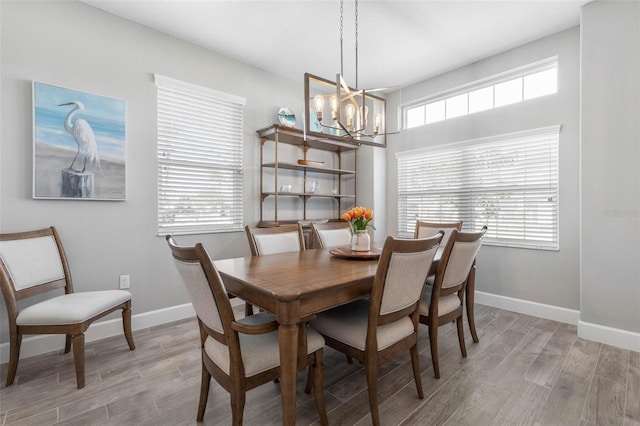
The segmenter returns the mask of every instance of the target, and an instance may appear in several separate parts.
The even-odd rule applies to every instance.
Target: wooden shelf
[[[330,198],[355,198],[355,195],[341,194],[337,194],[335,195],[331,194],[309,193],[287,192],[277,192],[278,197],[285,197],[289,196],[298,197],[307,197]],[[262,197],[271,196],[275,196],[276,192],[262,192]]]
[[[351,170],[335,169],[323,167],[300,165],[300,164],[281,162],[276,163],[267,163],[263,164],[263,167],[275,168],[276,166],[283,169],[296,170],[322,173],[340,175],[344,175],[355,174],[356,172]]]
[[[301,146],[306,146],[313,148],[330,151],[339,152],[351,151],[358,149],[358,145],[354,143],[345,142],[343,138],[339,138],[328,134],[322,138],[315,135],[305,135],[303,131],[295,128],[289,128],[274,124],[274,125],[261,129],[257,131],[258,135],[262,138],[274,141],[277,135],[278,142]]]

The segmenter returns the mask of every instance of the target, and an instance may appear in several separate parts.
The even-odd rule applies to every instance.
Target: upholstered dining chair
[[[299,224],[282,225],[274,227],[257,227],[245,226],[245,230],[252,255],[257,256],[305,250],[304,236],[302,226]],[[245,305],[245,315],[253,315],[253,306],[247,302]]]
[[[344,221],[338,222],[312,223],[311,226],[315,240],[319,242],[320,247],[329,247],[350,245],[352,233],[350,224]]]
[[[168,235],[166,239],[171,250],[175,265],[186,287],[196,313],[200,331],[202,356],[202,368],[201,385],[197,417],[197,421],[203,420],[208,398],[211,376],[231,395],[232,425],[242,425],[245,400],[245,394],[249,390],[278,378],[280,373],[279,343],[277,330],[278,326],[273,315],[263,312],[236,320],[222,280],[216,268],[202,244],[198,243],[193,247],[178,246],[172,236]],[[316,331],[301,325],[299,339],[300,345],[298,367],[300,371],[309,367],[309,373],[312,379],[316,405],[322,425],[328,424],[323,393],[323,353],[324,339]]]
[[[111,290],[74,292],[68,261],[60,239],[54,226],[43,229],[23,232],[0,234],[0,283],[8,313],[10,340],[10,352],[6,386],[12,385],[16,375],[23,335],[36,334],[66,334],[64,353],[69,353],[72,345],[76,377],[77,388],[83,388],[85,384],[85,332],[94,321],[114,311],[122,310],[124,334],[130,350],[135,349],[131,328],[131,293],[123,290]],[[57,289],[64,289],[64,293],[20,309],[17,302],[31,296],[47,293]]]
[[[463,223],[463,221],[455,222],[438,223],[434,222],[429,222],[417,220],[416,223],[414,233],[414,238],[423,238],[430,237],[437,234],[439,231],[443,231],[444,235],[440,244],[441,247],[445,247],[453,230],[461,231]]]
[[[425,286],[420,305],[420,322],[428,326],[432,360],[435,378],[440,378],[439,363],[437,340],[439,326],[456,320],[459,343],[463,358],[467,356],[464,338],[462,318],[463,318],[463,303],[465,288],[486,230],[486,225],[480,232],[470,233],[453,230],[440,258],[433,286]]]
[[[420,299],[430,267],[442,237],[442,233],[426,239],[396,239],[390,236],[385,241],[375,275],[370,299],[363,299],[320,313],[309,324],[325,338],[327,345],[364,363],[368,387],[368,392],[372,421],[374,425],[380,425],[377,396],[378,369],[381,364],[408,350],[411,356],[414,378],[419,398],[423,399],[417,344],[418,323]]]

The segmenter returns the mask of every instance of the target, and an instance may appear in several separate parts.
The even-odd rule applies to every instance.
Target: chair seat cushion
[[[321,334],[363,351],[365,350],[370,304],[369,300],[359,300],[330,310],[319,314],[309,325]],[[414,327],[410,318],[406,317],[394,322],[379,326],[377,332],[377,342],[378,350],[382,350],[414,333]]]
[[[278,331],[274,331],[266,334],[252,335],[238,333],[239,337],[243,363],[245,371],[245,377],[249,377],[280,365]],[[227,374],[231,374],[229,368],[230,364],[228,347],[208,336],[205,342],[205,352],[213,362]],[[311,354],[324,346],[324,338],[311,328],[307,328],[307,353]],[[274,321],[275,317],[266,311],[237,320],[240,323],[254,325]]]
[[[441,316],[453,311],[461,306],[461,302],[457,294],[451,294],[444,296],[440,297],[438,303],[438,315]],[[424,290],[420,304],[420,314],[424,316],[429,316],[429,310],[431,299],[431,291],[432,287],[426,286]]]
[[[73,293],[60,296],[40,302],[25,308],[18,313],[16,320],[17,325],[60,325],[81,323],[115,307],[124,302],[131,299],[132,295],[128,291],[120,290],[105,290],[103,291],[94,291]]]

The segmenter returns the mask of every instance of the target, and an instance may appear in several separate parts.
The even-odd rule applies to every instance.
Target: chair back
[[[466,284],[467,279],[481,245],[482,239],[488,227],[484,226],[480,232],[471,233],[454,230],[452,233],[448,243],[445,247],[440,259],[432,293],[432,300],[438,297],[462,290]]]
[[[167,235],[166,239],[171,250],[175,265],[187,290],[197,316],[205,331],[219,342],[227,344],[224,335],[230,333],[231,322],[235,319],[229,299],[221,278],[218,272],[202,244],[198,243],[193,247],[178,246],[171,235]]]
[[[64,287],[66,293],[73,293],[73,288],[65,253],[54,226],[39,230],[6,234],[0,234],[0,281],[4,297],[10,314],[17,314],[17,306],[16,301],[33,295]]]
[[[246,226],[245,229],[252,255],[257,256],[305,250],[304,240],[302,226],[298,224],[284,225],[275,227],[263,228]]]
[[[423,239],[396,239],[390,236],[386,240],[381,254],[372,289],[370,323],[377,316],[376,325],[385,324],[413,314],[417,317],[419,303],[428,273],[442,237],[443,233],[438,233],[438,235]]]
[[[463,221],[456,222],[442,223],[428,222],[417,220],[414,233],[414,238],[427,238],[436,235],[439,231],[443,231],[444,235],[440,244],[441,247],[445,247],[450,237],[453,230],[461,231],[463,223]]]
[[[317,223],[312,223],[311,226],[315,239],[319,242],[320,247],[332,247],[350,245],[352,233],[349,223],[342,221],[339,222]]]

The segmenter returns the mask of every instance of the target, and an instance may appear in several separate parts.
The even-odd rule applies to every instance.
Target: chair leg
[[[122,313],[123,323],[123,327],[126,339],[130,350],[135,350],[135,344],[133,338],[131,326],[131,313],[130,302],[125,309],[123,309]]]
[[[315,401],[320,420],[321,425],[325,426],[328,425],[328,420],[324,396],[323,371],[323,352],[321,348],[315,354],[313,369],[313,384]]]
[[[440,378],[439,366],[438,349],[437,345],[438,329],[438,324],[434,322],[431,317],[428,328],[431,351],[432,362],[434,371],[435,378]]]
[[[474,343],[478,343],[479,339],[476,331],[474,315],[475,275],[475,264],[471,270],[469,274],[468,282],[465,290],[466,302],[466,309],[469,326],[472,337]]]
[[[372,422],[373,426],[379,426],[380,424],[377,396],[378,370],[377,361],[378,360],[374,359],[372,360],[368,360],[365,365],[366,377],[367,375],[368,392]]]
[[[253,306],[248,302],[246,302],[245,305],[245,316],[249,316],[253,315]]]
[[[458,338],[462,355],[463,357],[467,357],[465,341],[464,337],[463,324],[463,319],[461,314],[456,320],[457,330],[458,334]]]
[[[16,375],[19,358],[20,351],[22,339],[22,335],[16,332],[10,332],[10,356],[7,373],[6,386],[9,386],[13,384]]]
[[[315,380],[315,375],[314,377],[315,369],[314,364],[310,364],[308,368],[307,381],[305,387],[305,393],[309,395],[313,387],[313,380]]]
[[[66,334],[65,337],[65,347],[64,352],[65,354],[70,352],[72,344],[72,337],[70,334]]]
[[[412,363],[414,378],[419,398],[423,399],[424,397],[421,379],[420,373],[419,358],[417,344],[410,348],[410,352]]]
[[[243,420],[243,412],[245,404],[246,398],[245,390],[234,384],[232,387],[231,395],[232,419],[232,425],[237,426],[242,426]]]
[[[77,388],[80,389],[85,386],[85,350],[84,346],[85,342],[85,338],[84,333],[72,336],[73,353],[76,375],[77,384]]]
[[[353,364],[353,360],[351,356],[347,355],[346,356],[348,364]]]
[[[202,365],[201,382],[201,387],[198,408],[197,417],[197,421],[201,422],[203,419],[208,399],[210,385],[211,375],[203,363]]]

